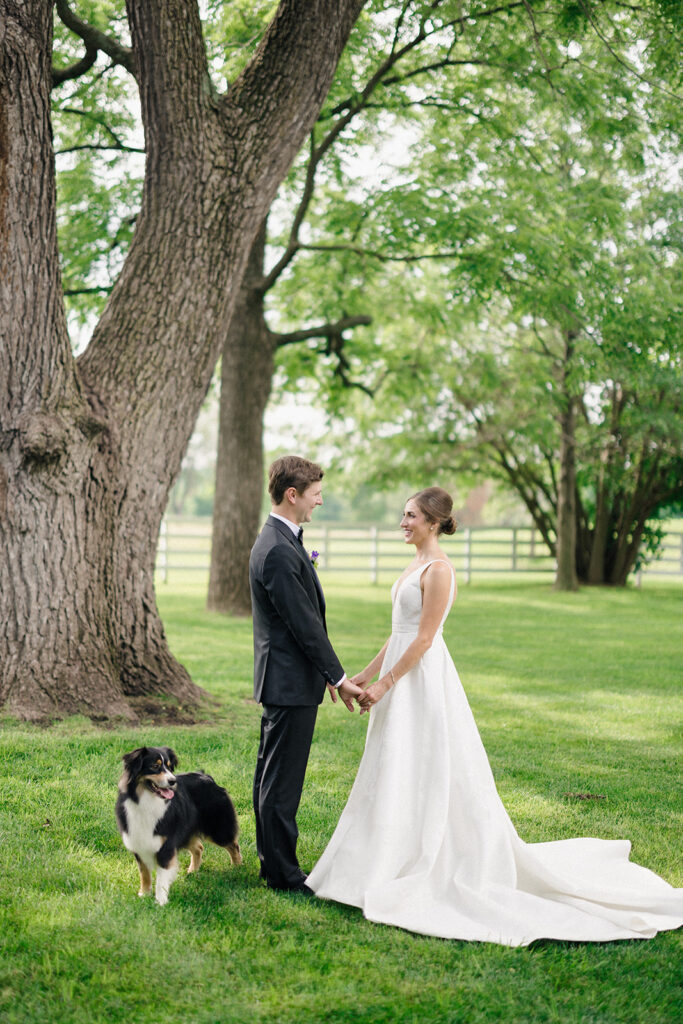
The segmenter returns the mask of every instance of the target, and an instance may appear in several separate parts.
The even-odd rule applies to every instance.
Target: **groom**
[[[303,523],[310,522],[313,509],[323,504],[321,481],[324,474],[317,464],[296,456],[286,456],[275,461],[269,470],[269,491],[273,509],[249,556],[253,617],[254,657],[254,698],[263,705],[259,748],[253,789],[257,850],[261,866],[260,874],[270,888],[311,894],[296,856],[297,829],[296,820],[319,703],[323,701],[326,685],[336,703],[338,692],[349,711],[353,711],[353,697],[363,692],[347,678],[326,634],[324,597],[316,572],[302,544]]]

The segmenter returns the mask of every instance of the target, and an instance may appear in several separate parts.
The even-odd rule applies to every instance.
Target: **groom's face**
[[[295,512],[297,517],[296,521],[300,525],[311,521],[311,517],[315,507],[323,505],[322,490],[321,482],[316,482],[309,485],[302,494],[295,492]]]

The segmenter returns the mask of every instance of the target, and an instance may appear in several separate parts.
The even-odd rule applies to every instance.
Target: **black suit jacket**
[[[326,632],[324,595],[316,573],[304,549],[287,525],[270,516],[255,543],[250,556],[250,582],[253,616],[254,656],[254,698],[264,704],[309,706],[321,703],[324,696],[326,683],[336,683],[343,677],[344,671],[331,645]]]

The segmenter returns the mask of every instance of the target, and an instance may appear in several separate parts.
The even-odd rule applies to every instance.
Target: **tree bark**
[[[93,457],[106,427],[89,406],[72,359],[63,307],[56,238],[54,172],[51,156],[50,96],[52,11],[49,4],[34,0],[20,9],[3,3],[0,80],[0,316],[2,343],[0,350],[0,528],[0,703],[24,717],[39,719],[50,716],[58,708],[104,715],[131,714],[118,686],[109,686],[118,669],[103,586],[109,566],[100,556],[94,534],[107,528],[88,503],[95,482],[90,471]]]
[[[613,485],[614,461],[618,446],[617,436],[624,403],[623,389],[615,382],[612,386],[612,397],[609,434],[601,451],[598,478],[596,482],[595,521],[592,533],[587,578],[589,584],[603,584],[607,577],[607,565],[610,533],[613,528]]]
[[[265,322],[262,292],[266,226],[264,221],[252,248],[223,349],[221,368],[221,387],[216,479],[213,515],[210,575],[207,605],[210,610],[237,615],[251,614],[248,565],[250,549],[258,532],[263,497],[263,417],[271,389],[276,341]]]
[[[246,615],[251,613],[248,566],[250,550],[257,536],[261,513],[263,489],[263,417],[272,386],[275,353],[278,347],[314,338],[334,339],[338,360],[343,360],[343,330],[371,323],[371,318],[363,315],[345,317],[338,321],[284,334],[272,333],[266,322],[264,304],[267,279],[264,273],[264,257],[266,245],[265,221],[253,245],[223,349],[218,446],[215,483],[210,574],[207,608],[227,614]]]
[[[578,589],[578,580],[576,568],[577,523],[576,480],[576,399],[572,393],[571,380],[574,340],[571,332],[567,332],[565,339],[565,350],[563,362],[561,391],[563,402],[560,418],[560,445],[559,462],[560,466],[558,492],[557,519],[557,566],[554,589],[572,591]]]
[[[154,693],[195,704],[202,694],[170,652],[154,597],[153,572],[160,521],[226,332],[251,243],[282,179],[315,118],[362,0],[282,0],[254,59],[222,100],[211,92],[196,0],[128,0],[127,6],[146,137],[147,161],[142,206],[130,252],[88,349],[76,363],[71,356],[63,308],[56,242],[53,158],[49,115],[52,3],[0,1],[0,213],[2,273],[0,284],[0,544],[0,702],[11,714],[38,720],[79,711],[94,717],[135,716],[130,696]]]
[[[607,552],[610,523],[610,509],[607,491],[609,475],[609,468],[608,463],[610,455],[609,449],[605,449],[601,456],[601,465],[597,484],[595,522],[592,533],[587,578],[588,584],[599,584],[604,582],[605,562]]]
[[[622,511],[615,533],[615,540],[609,566],[606,566],[606,579],[613,585],[624,586],[637,558],[640,544],[645,527],[650,516],[659,503],[657,482],[659,454],[650,452],[650,439],[646,436],[642,443],[636,477],[631,493],[623,496]]]

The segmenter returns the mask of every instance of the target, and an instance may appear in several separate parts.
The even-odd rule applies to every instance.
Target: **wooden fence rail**
[[[307,551],[318,551],[318,569],[326,575],[351,574],[362,575],[372,583],[384,582],[397,576],[405,566],[409,553],[399,531],[373,527],[312,524],[306,527],[304,541]],[[453,537],[442,537],[442,544],[464,583],[482,574],[555,574],[555,560],[549,556],[538,531],[532,527],[477,527],[460,529]],[[165,583],[172,574],[192,572],[202,576],[208,573],[210,561],[211,520],[207,518],[179,518],[168,516],[162,523],[157,556],[157,575]],[[683,576],[683,521],[674,521],[666,535],[659,559],[638,572],[636,580],[655,575]]]

